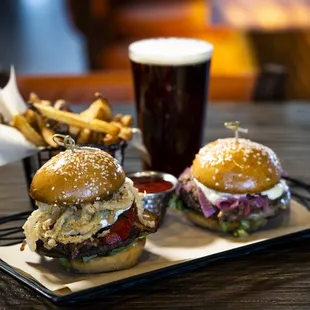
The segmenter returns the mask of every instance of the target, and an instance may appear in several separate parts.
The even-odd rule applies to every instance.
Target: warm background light
[[[227,25],[238,28],[255,28],[272,30],[285,29],[296,29],[308,27],[310,26],[310,0],[212,0],[211,21],[215,24]]]

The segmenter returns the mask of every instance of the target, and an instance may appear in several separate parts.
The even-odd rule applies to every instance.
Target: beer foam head
[[[196,39],[184,38],[155,38],[151,39],[146,39],[134,42],[129,45],[129,57],[132,61],[143,64],[164,65],[185,65],[201,63],[211,59],[213,49],[213,45],[205,41]]]

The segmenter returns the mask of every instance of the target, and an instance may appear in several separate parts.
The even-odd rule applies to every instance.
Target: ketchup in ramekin
[[[134,185],[138,190],[139,192],[144,193],[150,194],[155,193],[164,192],[169,190],[173,188],[174,186],[173,182],[168,181],[156,176],[145,176],[143,177],[131,177],[131,179],[134,183]]]
[[[145,171],[141,172],[132,173],[127,175],[133,182],[135,187],[137,188],[139,192],[144,194],[143,202],[144,208],[161,217],[161,220],[163,220],[168,204],[169,199],[177,187],[178,181],[173,175],[167,173],[152,171]]]

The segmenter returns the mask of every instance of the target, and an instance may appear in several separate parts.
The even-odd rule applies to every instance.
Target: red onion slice
[[[239,204],[239,200],[234,198],[230,198],[228,197],[226,198],[222,198],[217,200],[216,203],[217,208],[221,210],[222,211],[229,211],[235,209]]]
[[[200,188],[197,188],[198,197],[201,208],[202,211],[205,217],[207,218],[214,214],[216,211],[213,207],[209,200],[207,199],[203,193]]]

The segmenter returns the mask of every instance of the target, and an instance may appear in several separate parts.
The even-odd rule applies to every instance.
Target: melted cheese
[[[211,203],[211,204],[216,205],[216,201],[219,199],[227,197],[233,197],[237,199],[240,197],[243,197],[247,195],[245,194],[232,194],[223,192],[219,192],[209,188],[204,185],[194,178],[194,180],[195,184],[199,187],[206,197]],[[280,197],[283,193],[283,192],[288,190],[288,187],[285,181],[286,180],[281,179],[280,182],[270,189],[261,193],[262,195],[266,195],[270,200],[274,200]]]
[[[110,215],[107,215],[106,213],[108,212],[104,211],[103,210],[102,215],[100,223],[102,229],[113,224],[116,222],[119,216],[120,215],[129,209],[130,209],[131,205],[129,207],[123,210],[118,210],[114,212],[110,212]],[[107,217],[109,217],[110,216],[111,219],[111,214],[113,216],[112,220]]]

